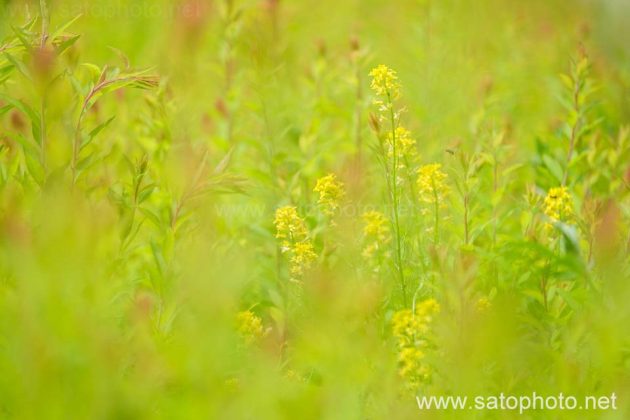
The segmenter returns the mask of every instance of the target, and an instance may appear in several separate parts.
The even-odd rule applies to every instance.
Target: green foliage
[[[37,1],[1,3],[0,40],[0,418],[409,418],[422,414],[459,418],[511,418],[515,412],[418,411],[414,395],[610,395],[619,395],[617,411],[530,411],[527,418],[628,418],[630,403],[624,393],[630,381],[630,288],[630,109],[627,102],[629,52],[607,25],[630,14],[609,17],[603,2],[429,1],[363,2],[223,0],[219,1]]]

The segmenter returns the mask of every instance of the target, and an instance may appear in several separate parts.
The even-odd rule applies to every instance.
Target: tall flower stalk
[[[446,183],[447,175],[443,172],[439,163],[430,164],[424,165],[418,169],[418,176],[417,183],[420,201],[432,207],[434,219],[433,233],[434,237],[434,245],[437,245],[439,240],[439,229],[440,209],[443,205],[445,197],[448,193],[450,189]]]
[[[407,306],[407,288],[402,258],[402,241],[400,225],[400,191],[398,187],[398,173],[400,157],[399,148],[399,113],[394,108],[394,101],[400,97],[400,85],[395,71],[383,65],[379,65],[369,73],[372,78],[371,87],[377,98],[374,102],[378,107],[381,120],[388,120],[390,128],[388,139],[389,147],[392,153],[385,153],[384,160],[386,179],[391,210],[391,215],[394,235],[395,257],[395,264],[400,283],[401,291],[404,305]],[[387,158],[391,157],[390,163]]]
[[[276,228],[276,238],[280,241],[281,253],[288,253],[290,257],[290,269],[291,279],[297,282],[311,266],[317,257],[306,226],[304,219],[298,215],[296,207],[291,206],[284,206],[276,210],[274,223]]]
[[[562,186],[566,186],[568,181],[570,167],[579,142],[590,128],[587,119],[588,103],[588,99],[594,89],[589,78],[589,74],[590,66],[588,58],[584,52],[581,52],[579,58],[574,61],[572,67],[570,75],[562,75],[562,80],[566,88],[565,98],[568,105],[568,113],[565,131],[568,138],[568,147],[566,159],[566,166],[563,175],[562,182]]]

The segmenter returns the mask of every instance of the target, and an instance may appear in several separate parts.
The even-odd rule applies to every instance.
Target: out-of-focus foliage
[[[419,415],[414,395],[558,395],[618,395],[618,410],[604,412],[531,411],[525,418],[628,418],[630,414],[630,117],[630,4],[619,0],[403,0],[399,1],[255,0],[3,0],[0,9],[0,418],[409,418]],[[512,418],[514,412],[428,412],[421,415],[454,418]]]

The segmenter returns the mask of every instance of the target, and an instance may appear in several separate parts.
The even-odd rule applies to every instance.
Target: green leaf
[[[12,27],[13,31],[22,45],[23,48],[27,50],[31,48],[32,48],[32,41],[29,39],[32,35],[28,33],[26,29],[17,27]]]
[[[25,152],[31,155],[36,155],[38,154],[40,149],[38,145],[31,140],[26,138],[22,135],[18,134],[10,137],[14,139],[14,140],[18,142],[23,148]]]
[[[87,156],[79,161],[76,166],[76,169],[81,172],[90,167],[95,161],[95,154],[93,153]]]
[[[33,138],[39,142],[41,138],[41,127],[40,114],[34,110],[27,104],[20,100],[15,99],[7,95],[0,93],[0,99],[7,103],[27,116],[31,122]]]
[[[559,76],[563,84],[567,89],[572,90],[573,90],[574,86],[573,87],[574,84],[573,79],[569,76],[565,74],[560,74]]]
[[[4,115],[14,107],[10,105],[6,105],[1,107],[0,108],[0,117]]]
[[[561,222],[557,222],[553,225],[562,233],[565,243],[566,249],[568,253],[572,253],[578,255],[580,254],[580,249],[579,238],[577,229],[573,226]]]
[[[578,310],[580,307],[579,303],[571,296],[568,292],[561,288],[556,288],[556,291],[559,296],[563,299],[572,310]]]
[[[549,171],[556,179],[560,183],[562,183],[563,177],[563,170],[560,164],[550,156],[545,154],[542,157],[543,162]]]
[[[97,66],[91,63],[81,63],[81,65],[89,70],[90,74],[93,79],[97,79],[101,74],[101,69]]]
[[[160,219],[158,215],[151,210],[143,207],[139,207],[139,209],[142,213],[146,217],[158,228],[162,226],[163,224]]]
[[[0,84],[2,84],[6,81],[7,81],[15,67],[12,63],[0,68]]]
[[[6,51],[4,55],[10,63],[16,68],[17,68],[20,73],[25,76],[28,80],[32,80],[32,78],[29,71],[26,66],[22,62],[17,60],[17,59],[7,52]]]
[[[157,187],[158,186],[152,185],[146,187],[139,193],[138,198],[138,203],[142,203],[148,199],[152,193]]]
[[[76,41],[80,38],[80,35],[76,35],[68,38],[57,44],[56,49],[57,54],[60,55],[67,49],[77,42]]]
[[[44,172],[42,167],[39,161],[35,158],[33,154],[25,153],[25,162],[29,173],[33,178],[40,186],[43,184],[44,176]]]
[[[86,140],[81,144],[80,148],[81,150],[83,149],[90,144],[99,133],[108,126],[109,126],[112,121],[117,117],[113,116],[112,117],[97,126],[97,127],[90,131],[88,135]]]
[[[83,15],[79,14],[72,19],[61,26],[55,30],[55,31],[51,36],[53,40],[59,37],[65,33],[67,29],[79,19],[79,18]]]

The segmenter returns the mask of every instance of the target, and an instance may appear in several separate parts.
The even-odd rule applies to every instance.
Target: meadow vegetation
[[[95,0],[1,1],[0,7],[0,417],[22,419],[67,418],[287,418],[515,418],[512,411],[418,411],[415,395],[603,395],[618,394],[617,411],[530,411],[522,418],[628,418],[630,411],[630,53],[630,5],[615,0],[440,0],[363,1],[267,0]]]

